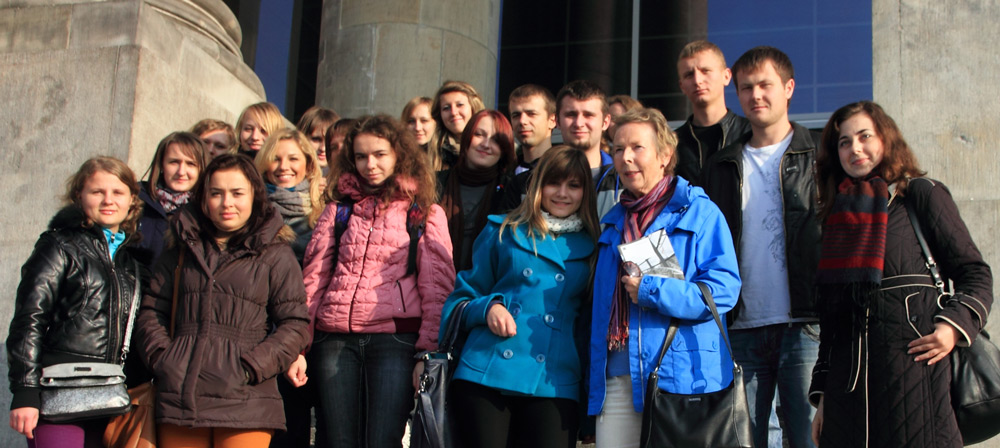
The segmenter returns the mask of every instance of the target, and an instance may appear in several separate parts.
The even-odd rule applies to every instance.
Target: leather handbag
[[[103,438],[104,445],[109,448],[155,448],[157,439],[154,408],[156,395],[155,385],[150,381],[128,390],[132,409],[127,413],[112,418],[107,425]],[[174,272],[174,276],[170,322],[168,330],[171,340],[174,333],[177,298],[180,282],[180,275],[183,264],[185,250],[181,248],[179,252],[178,263]]]
[[[139,298],[139,266],[135,260],[135,283],[122,350],[122,364],[79,362],[54,364],[43,368],[40,380],[40,416],[46,420],[58,423],[123,414],[130,409],[130,400],[125,384],[125,377],[123,369],[124,361],[128,353],[130,339]]]
[[[716,392],[686,395],[667,392],[658,387],[658,368],[654,367],[648,379],[642,416],[641,447],[646,448],[752,448],[753,444],[749,410],[741,367],[734,360],[733,381],[728,387]],[[708,287],[698,282],[705,302],[711,311],[732,359],[732,351],[725,331]],[[673,318],[655,366],[660,365],[677,332],[679,320]]]
[[[984,328],[969,347],[955,347],[950,355],[952,367],[951,400],[964,445],[969,445],[981,442],[1000,434],[1000,350],[990,339]],[[908,215],[932,278],[941,296],[949,296],[935,260],[924,237],[918,218],[909,201],[904,201]]]
[[[457,345],[463,314],[468,301],[461,301],[456,306],[447,324],[446,330],[439,344],[438,350],[419,355],[425,366],[420,378],[418,394],[412,422],[410,448],[444,448],[454,446],[451,433],[446,420],[446,394],[453,367],[460,351]]]

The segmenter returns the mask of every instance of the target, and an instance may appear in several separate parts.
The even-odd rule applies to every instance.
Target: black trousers
[[[578,402],[568,399],[503,395],[498,390],[466,381],[456,380],[451,383],[448,392],[448,409],[451,428],[462,447],[496,448],[517,447],[575,447],[579,423]]]

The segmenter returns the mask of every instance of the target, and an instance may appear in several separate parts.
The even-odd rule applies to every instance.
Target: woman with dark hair
[[[586,342],[579,338],[579,317],[589,303],[587,279],[591,278],[592,258],[599,232],[594,188],[586,154],[563,145],[546,151],[531,179],[524,202],[507,215],[491,215],[487,225],[475,242],[473,267],[458,274],[455,289],[445,304],[441,322],[448,322],[459,302],[468,301],[459,330],[468,334],[449,392],[450,421],[465,447],[575,447],[583,376],[581,361]]]
[[[171,223],[172,240],[156,267],[136,323],[139,353],[156,377],[156,410],[159,447],[267,447],[274,430],[285,430],[285,419],[275,377],[285,371],[307,344],[308,317],[300,269],[288,242],[295,237],[268,199],[266,187],[251,160],[241,155],[223,155],[210,162],[195,190],[190,207],[183,208]]]
[[[448,218],[448,226],[454,251],[454,265],[457,272],[472,266],[471,258],[473,242],[485,226],[489,215],[501,212],[505,187],[511,182],[517,161],[514,145],[512,128],[506,117],[497,110],[481,110],[472,117],[461,136],[461,149],[455,164],[450,170],[438,172],[438,185],[441,197],[440,202]]]
[[[435,95],[431,110],[431,114],[436,123],[435,132],[429,144],[434,170],[448,169],[456,165],[459,154],[459,146],[463,132],[473,115],[483,110],[485,106],[480,96],[473,86],[466,82],[449,80],[443,84]]]
[[[951,368],[949,353],[957,346],[969,346],[985,324],[992,304],[992,273],[970,235],[946,186],[923,176],[914,155],[891,117],[877,104],[865,100],[837,109],[825,127],[816,160],[820,217],[824,223],[821,255],[816,277],[822,307],[819,355],[813,374],[809,400],[818,408],[813,423],[813,440],[821,447],[963,447],[963,442],[950,401]],[[913,213],[946,282],[951,281],[953,293],[938,293],[909,214]]]
[[[414,97],[405,105],[401,115],[401,120],[414,135],[419,146],[429,157],[431,166],[437,169],[440,162],[440,155],[435,152],[431,153],[431,147],[430,143],[435,134],[437,125],[431,113],[433,101],[430,97]]]
[[[151,163],[147,170],[148,180],[140,183],[139,197],[144,203],[143,212],[139,221],[139,231],[143,236],[140,246],[142,252],[141,261],[149,267],[153,266],[161,254],[168,225],[167,218],[188,202],[192,191],[207,162],[202,140],[195,134],[187,132],[173,132],[160,141]]]
[[[348,118],[341,118],[328,128],[325,137],[325,147],[326,157],[328,161],[328,165],[327,176],[329,173],[329,165],[337,163],[340,153],[344,146],[344,141],[347,134],[357,123],[358,119]]]
[[[140,237],[136,230],[142,204],[138,198],[139,188],[133,173],[124,162],[110,157],[95,157],[85,162],[76,173],[68,179],[65,200],[67,205],[55,215],[22,268],[22,277],[16,292],[14,311],[7,342],[8,375],[11,394],[10,426],[27,438],[29,447],[46,448],[51,447],[94,448],[103,446],[102,439],[108,418],[101,418],[64,423],[52,423],[39,415],[41,399],[40,380],[43,368],[59,363],[88,362],[122,364],[124,360],[122,335],[126,333],[139,274],[132,247]]]
[[[309,375],[318,388],[317,446],[358,447],[399,447],[413,402],[414,391],[423,366],[413,358],[417,352],[436,348],[441,306],[455,283],[445,214],[435,202],[434,177],[410,133],[397,120],[385,115],[362,117],[346,136],[344,148],[331,168],[326,196],[328,203],[316,226],[305,255],[304,273],[311,323],[315,329],[309,356]],[[301,357],[289,370],[289,378],[306,379]]]

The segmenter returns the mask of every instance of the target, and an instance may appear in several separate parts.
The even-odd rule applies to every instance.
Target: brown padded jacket
[[[174,247],[166,247],[156,267],[136,323],[140,354],[155,375],[157,388],[156,414],[158,422],[190,427],[285,429],[284,411],[276,380],[305,347],[307,340],[308,316],[301,270],[288,243],[294,236],[275,210],[263,225],[242,241],[221,252],[213,242],[203,237],[200,223],[184,208],[171,225]],[[177,301],[174,339],[168,336],[175,270],[180,249],[185,251]]]

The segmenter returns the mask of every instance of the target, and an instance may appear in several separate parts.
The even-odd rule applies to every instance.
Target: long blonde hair
[[[322,174],[314,147],[305,135],[296,129],[282,128],[269,136],[259,152],[255,157],[254,164],[263,179],[267,182],[271,182],[267,174],[270,169],[270,163],[274,160],[277,147],[279,142],[286,140],[294,141],[306,159],[306,173],[305,180],[309,181],[309,195],[311,210],[308,218],[310,228],[314,227],[323,209],[323,202],[322,198],[323,192],[321,184]]]
[[[575,179],[582,185],[583,195],[580,207],[577,213],[583,223],[584,229],[596,243],[600,233],[596,202],[596,193],[593,183],[590,166],[586,155],[583,151],[564,145],[560,145],[549,149],[543,154],[537,167],[532,170],[526,196],[519,206],[506,215],[500,227],[501,241],[504,229],[508,226],[515,230],[522,224],[528,224],[527,236],[533,240],[542,239],[550,235],[548,226],[542,214],[541,204],[543,186],[557,184],[569,179]]]

